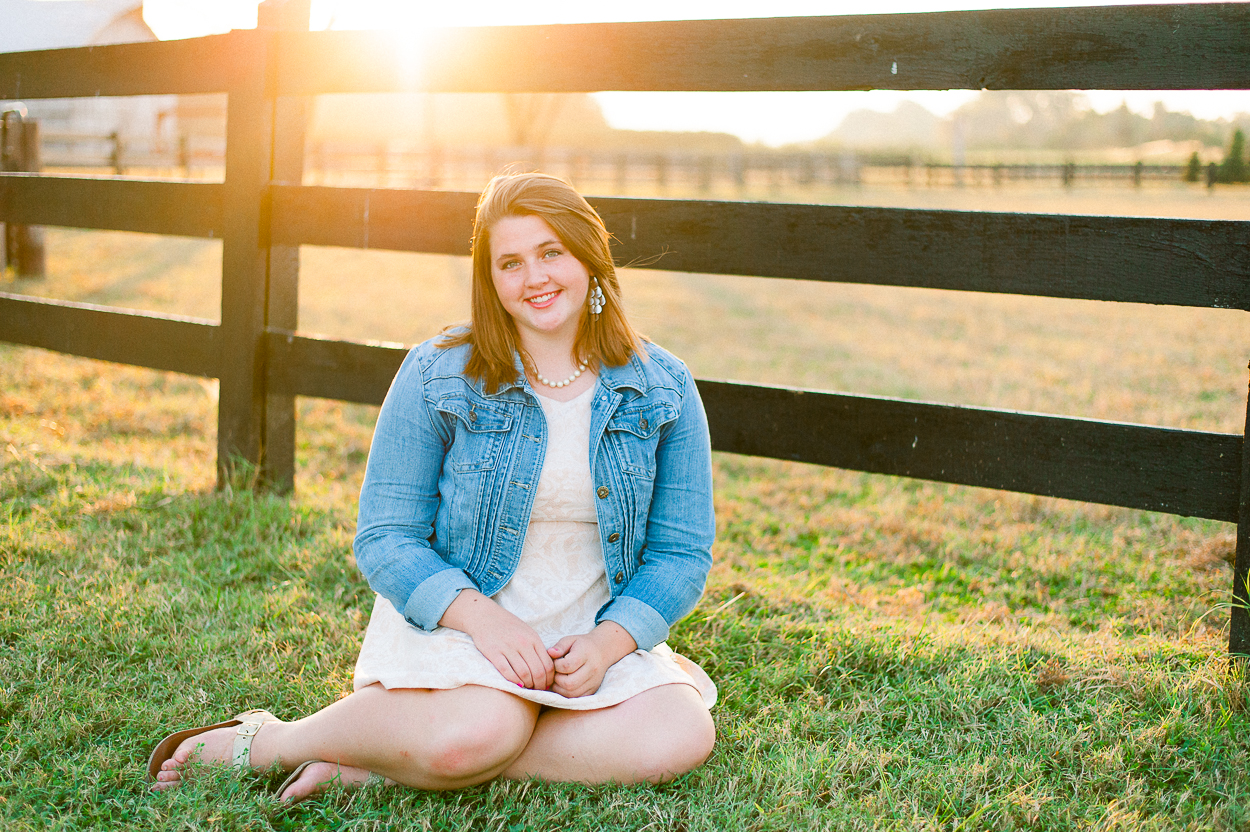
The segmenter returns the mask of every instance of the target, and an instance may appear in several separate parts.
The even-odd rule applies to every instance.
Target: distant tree
[[[553,126],[567,97],[559,94],[525,93],[503,93],[502,96],[506,110],[510,138],[514,146],[528,148],[537,151],[543,149]]]
[[[1217,122],[1200,120],[1186,112],[1181,113],[1169,111],[1162,102],[1156,102],[1145,137],[1147,141],[1167,140],[1178,141],[1200,140],[1205,146],[1221,146],[1224,142],[1226,133]]]
[[[1247,164],[1245,153],[1245,133],[1240,129],[1235,129],[1229,149],[1220,167],[1220,181],[1228,183],[1245,182],[1250,181],[1250,168]]]
[[[1184,181],[1191,182],[1196,182],[1200,181],[1202,172],[1202,165],[1197,151],[1194,151],[1188,161],[1183,177]]]

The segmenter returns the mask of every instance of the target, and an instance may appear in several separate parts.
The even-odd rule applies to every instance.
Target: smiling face
[[[522,344],[534,343],[534,339],[567,342],[571,350],[586,303],[590,276],[586,266],[577,259],[543,218],[534,215],[504,216],[489,229],[491,275],[495,289],[504,308],[513,319]]]

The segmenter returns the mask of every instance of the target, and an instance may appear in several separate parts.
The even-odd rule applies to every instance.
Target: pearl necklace
[[[588,365],[584,363],[580,363],[577,369],[570,376],[563,380],[557,382],[553,382],[547,379],[538,369],[536,364],[533,369],[535,378],[542,384],[548,387],[556,389],[566,387],[579,377],[587,369]]]

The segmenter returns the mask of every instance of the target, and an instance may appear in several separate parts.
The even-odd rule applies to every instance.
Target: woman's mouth
[[[533,306],[538,307],[544,307],[554,300],[558,293],[556,290],[545,294],[532,297],[527,299],[527,302]]]

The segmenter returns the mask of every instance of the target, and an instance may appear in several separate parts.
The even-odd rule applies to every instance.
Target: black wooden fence
[[[776,19],[570,25],[452,30],[420,55],[399,55],[378,33],[245,31],[193,40],[0,55],[0,100],[106,95],[228,93],[226,177],[222,184],[102,180],[9,173],[0,175],[0,221],[223,238],[221,323],[0,295],[0,339],[96,358],[219,378],[218,459],[223,475],[237,459],[259,464],[269,482],[288,488],[293,479],[294,395],[380,403],[404,350],[297,334],[298,245],[336,245],[466,255],[473,193],[300,186],[303,146],[299,97],[322,93],[400,91],[586,92],[603,90],[1098,89],[1250,89],[1250,6],[1232,3]],[[615,255],[625,261],[667,250],[662,267],[671,270],[1250,310],[1250,223],[614,198],[592,200],[622,243]],[[1250,565],[1250,463],[1242,435],[1201,432],[701,380],[715,449],[1187,515],[1238,523],[1230,650],[1250,653],[1247,576]]]

